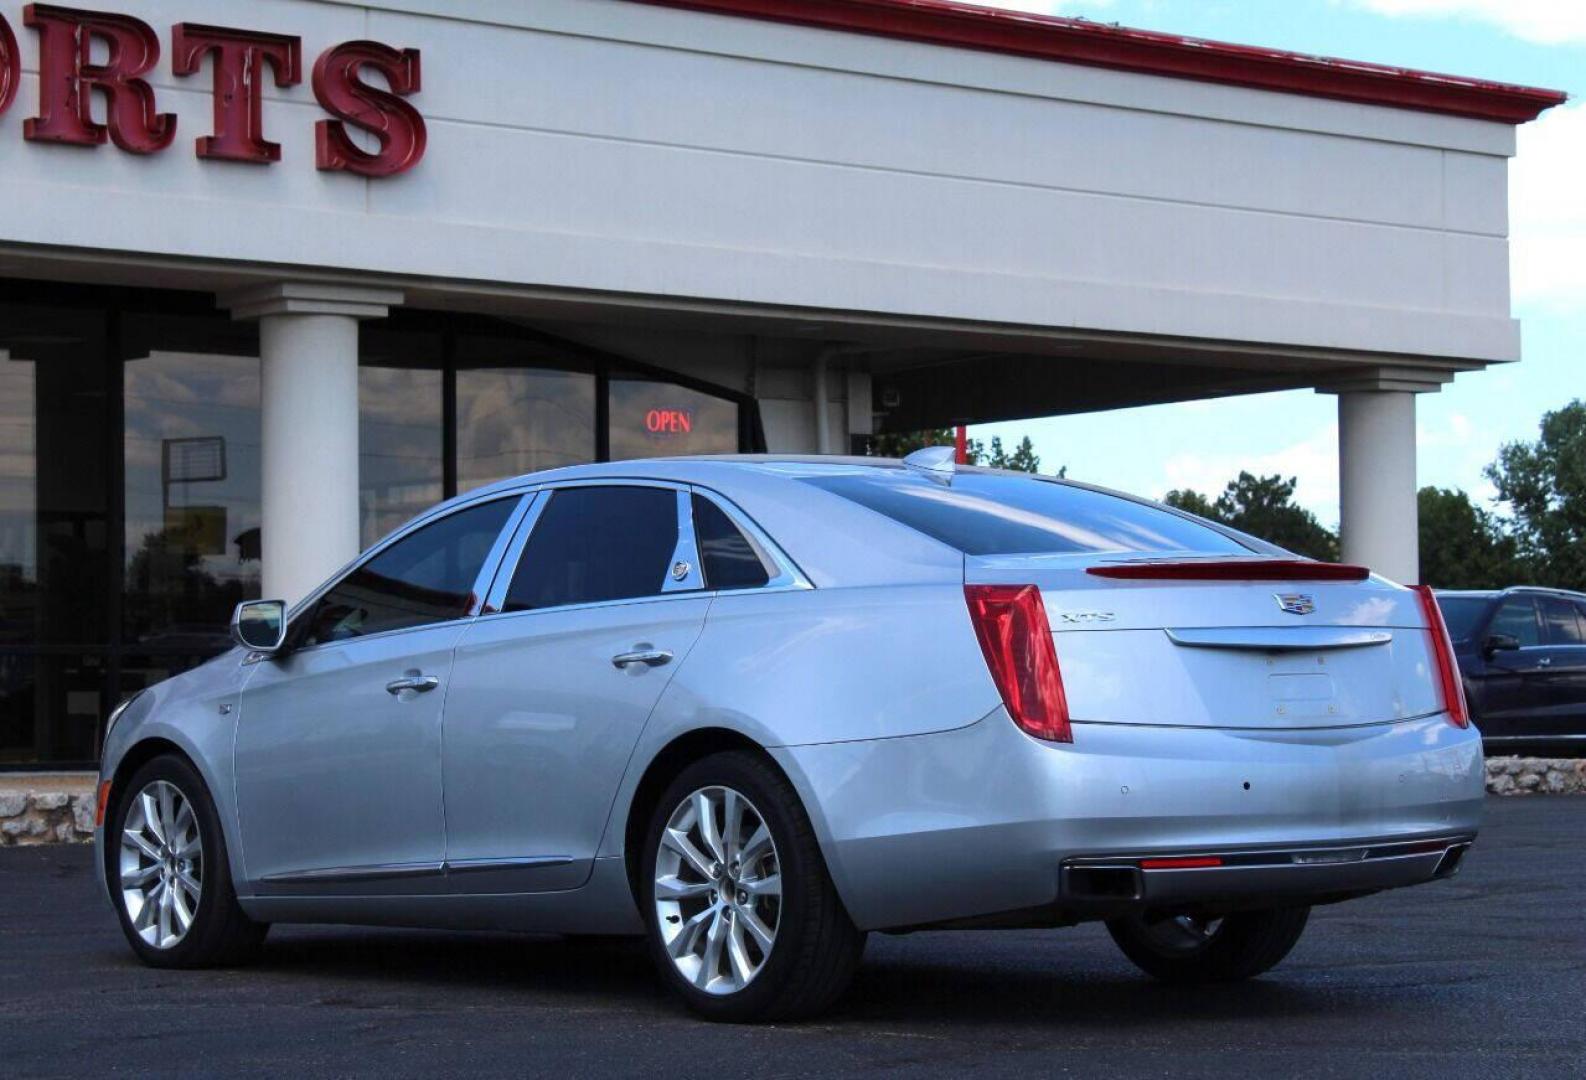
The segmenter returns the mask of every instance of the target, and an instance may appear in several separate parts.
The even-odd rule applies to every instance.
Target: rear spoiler
[[[1087,569],[1088,574],[1104,578],[1134,580],[1279,581],[1364,581],[1369,575],[1369,570],[1362,566],[1295,559],[1235,559],[1219,560],[1146,561],[1093,566]]]

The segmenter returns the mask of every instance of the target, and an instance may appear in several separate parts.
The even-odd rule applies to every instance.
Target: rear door
[[[686,490],[662,484],[611,483],[565,487],[542,494],[525,523],[490,596],[491,611],[474,622],[458,647],[443,721],[447,864],[455,890],[470,893],[538,892],[576,888],[587,879],[621,777],[644,725],[664,688],[698,637],[711,601],[703,591]]]

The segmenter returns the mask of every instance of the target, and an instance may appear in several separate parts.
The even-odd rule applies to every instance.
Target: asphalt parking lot
[[[757,1028],[711,1026],[694,1021],[664,995],[637,943],[313,927],[273,931],[262,963],[248,969],[210,972],[155,972],[134,962],[90,878],[90,851],[80,847],[0,849],[0,1073],[8,1077],[107,1074],[428,1076],[474,1074],[785,1076],[869,1071],[1218,1076],[1586,1076],[1586,798],[1489,799],[1488,827],[1458,878],[1317,911],[1305,938],[1283,966],[1251,984],[1183,990],[1156,985],[1135,973],[1100,929],[873,936],[854,992],[836,1012],[817,1024]]]

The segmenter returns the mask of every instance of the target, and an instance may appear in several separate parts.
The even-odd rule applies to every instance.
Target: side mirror
[[[284,644],[286,633],[286,603],[280,600],[256,600],[239,603],[234,612],[230,626],[231,637],[238,644],[247,649],[268,655],[278,652]]]
[[[1487,637],[1483,644],[1483,653],[1489,658],[1497,652],[1518,650],[1522,645],[1516,637],[1505,634],[1494,634]]]

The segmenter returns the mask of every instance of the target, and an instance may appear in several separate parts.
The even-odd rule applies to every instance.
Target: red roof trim
[[[1138,30],[1084,20],[1027,14],[943,0],[638,0],[647,3],[1080,64],[1514,124],[1527,122],[1567,99],[1562,92]]]

